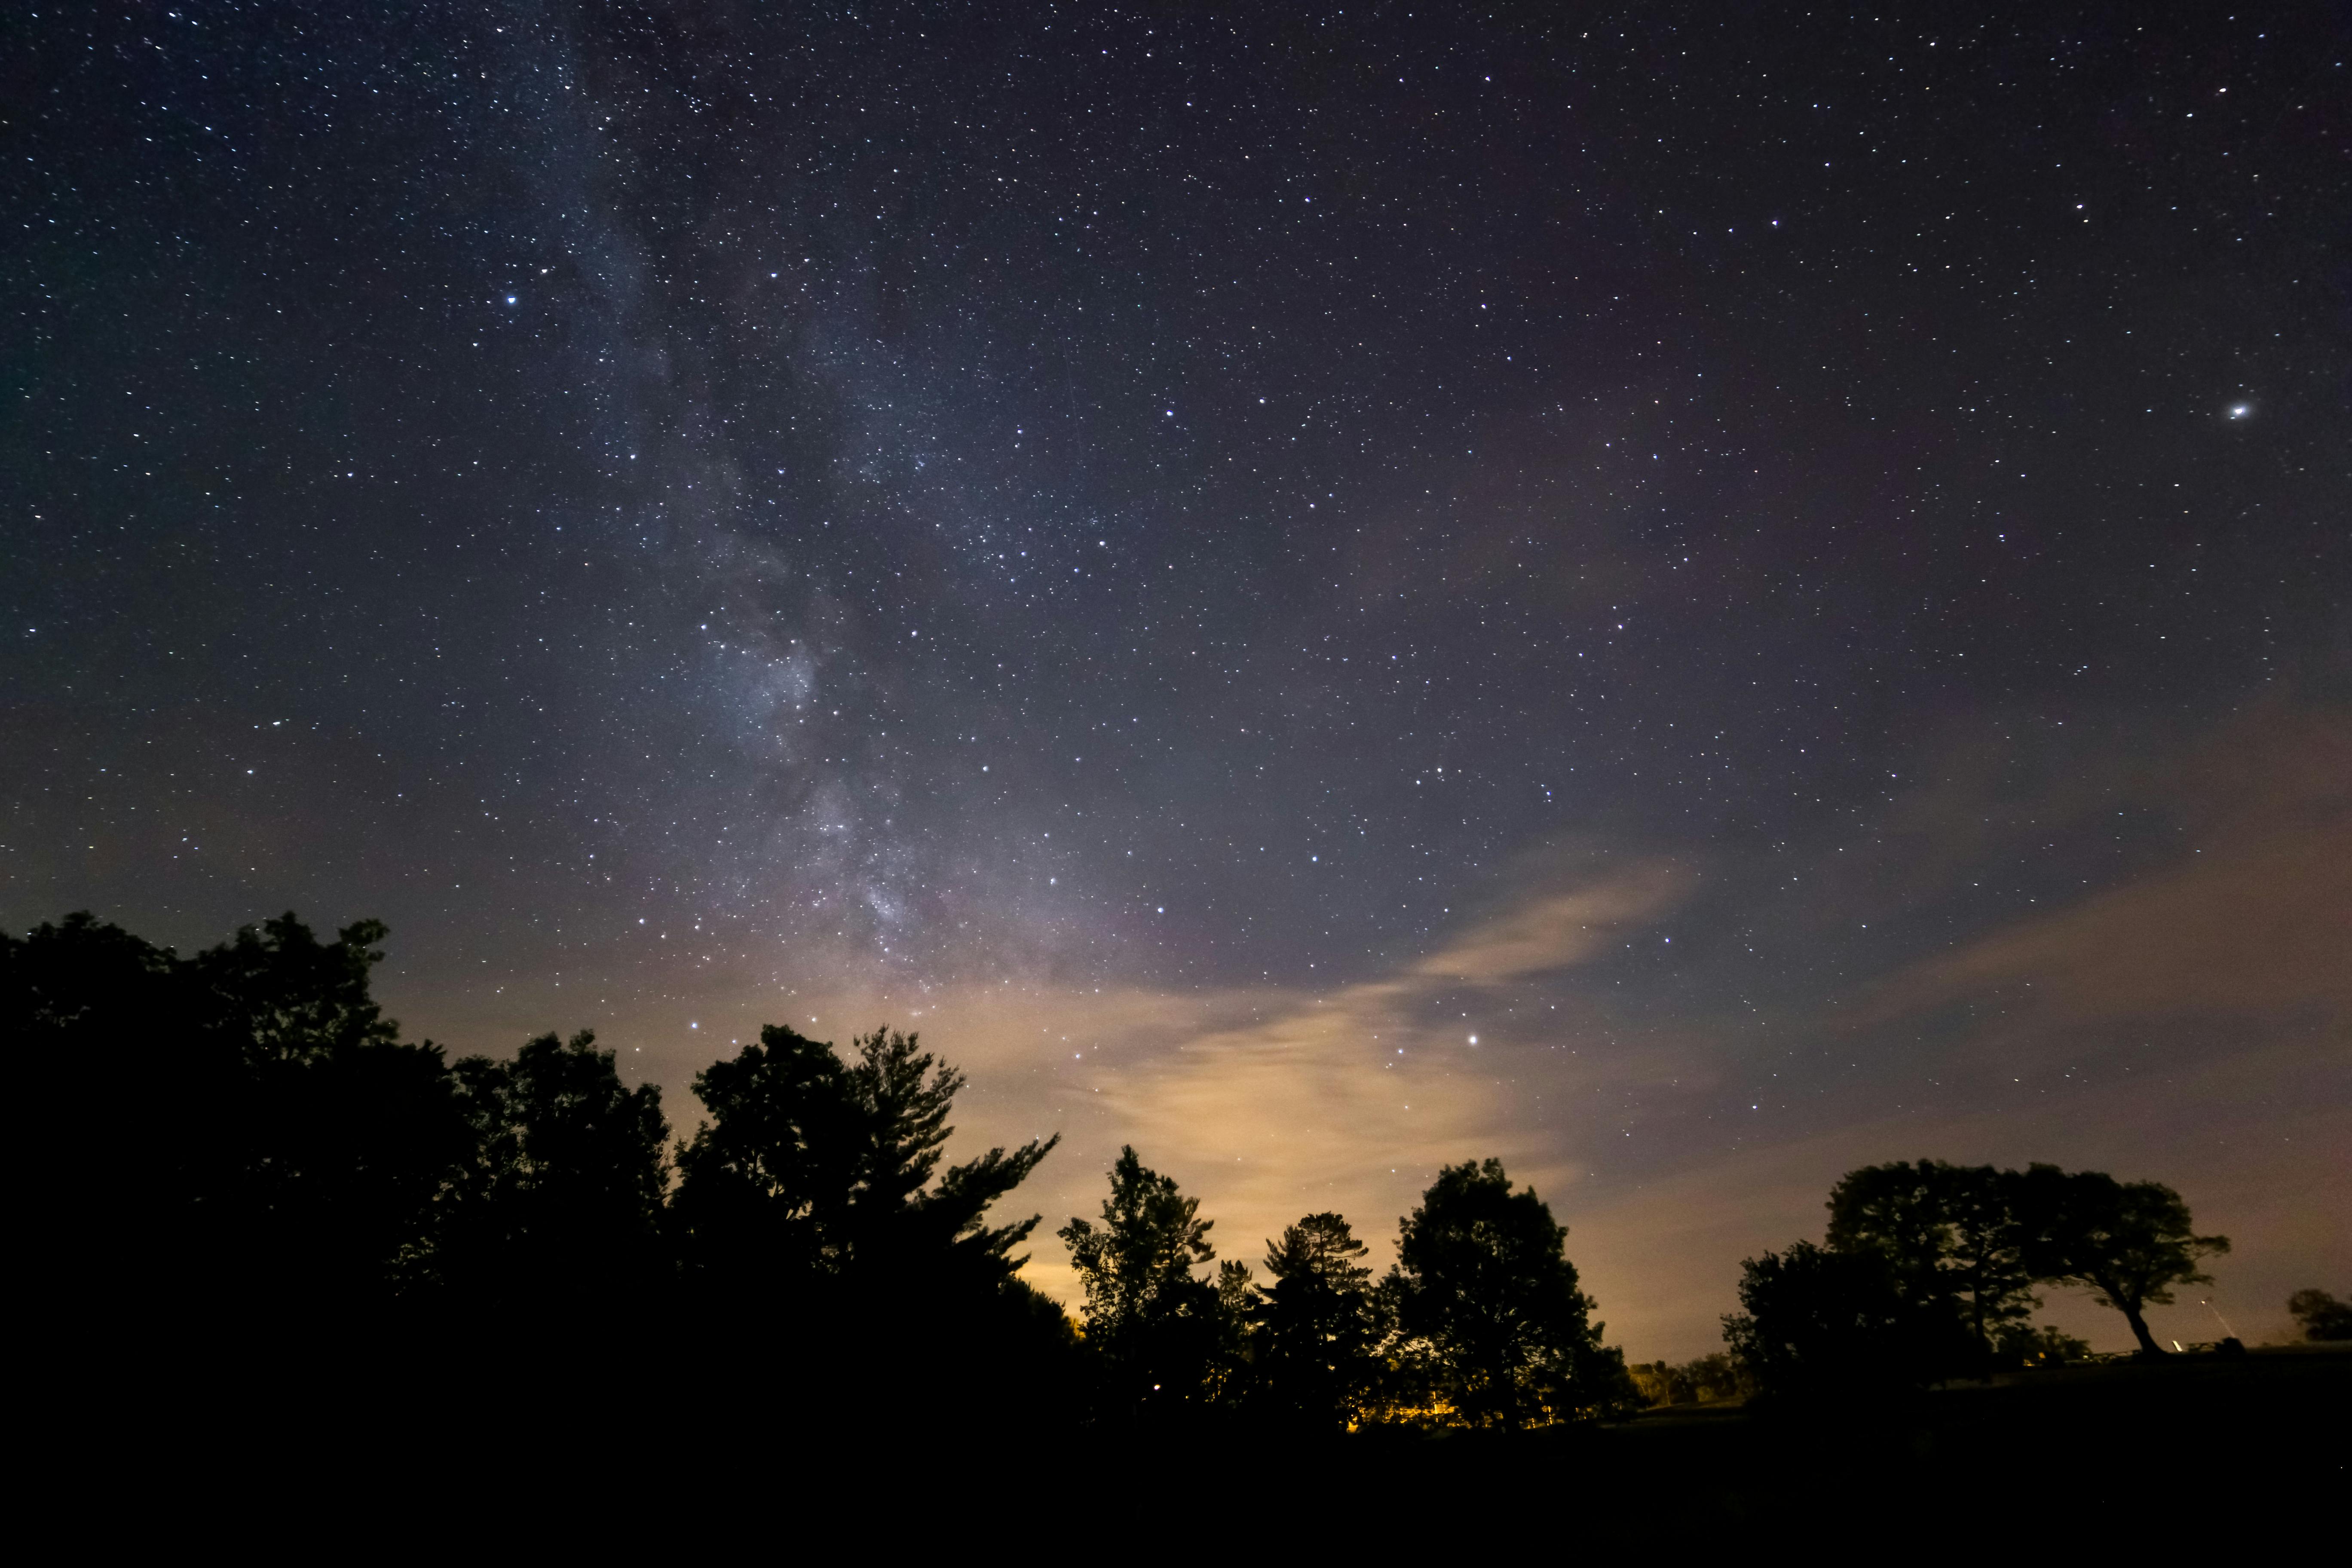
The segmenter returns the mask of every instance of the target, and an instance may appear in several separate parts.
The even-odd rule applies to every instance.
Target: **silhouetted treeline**
[[[986,1213],[1045,1156],[1050,1142],[940,1167],[957,1077],[895,1032],[856,1039],[846,1058],[782,1027],[695,1080],[709,1120],[675,1148],[656,1087],[628,1088],[590,1035],[532,1039],[510,1060],[446,1059],[437,1046],[403,1044],[368,991],[384,927],[362,921],[324,942],[289,914],[184,960],[86,915],[0,941],[0,1025],[19,1056],[45,1064],[47,1082],[100,1106],[104,1157],[81,1160],[58,1246],[64,1290],[123,1348],[284,1372],[383,1355],[409,1366],[593,1400],[641,1381],[602,1370],[612,1387],[595,1394],[597,1358],[643,1353],[689,1322],[713,1396],[875,1412],[918,1398],[1028,1395],[1066,1405],[1077,1396],[1076,1342],[1065,1313],[1016,1279],[1019,1247],[1036,1219],[992,1226]]]
[[[2194,1233],[2189,1208],[2170,1188],[2036,1163],[2023,1172],[1920,1161],[1852,1171],[1831,1194],[1827,1237],[1746,1261],[1725,1355],[1630,1369],[1602,1338],[1549,1207],[1490,1160],[1445,1167],[1399,1226],[1394,1266],[1376,1279],[1349,1221],[1334,1212],[1302,1215],[1250,1263],[1219,1259],[1198,1201],[1123,1149],[1098,1214],[1059,1228],[1085,1290],[1078,1321],[1019,1278],[1038,1217],[997,1215],[1058,1140],[943,1163],[961,1075],[887,1028],[853,1039],[846,1053],[779,1026],[692,1080],[704,1119],[676,1141],[654,1086],[628,1087],[590,1034],[539,1037],[503,1061],[403,1043],[369,993],[384,927],[361,921],[324,942],[289,914],[184,959],[81,913],[0,942],[0,1028],[58,1116],[68,1099],[100,1110],[57,1165],[68,1199],[52,1214],[55,1292],[123,1352],[290,1370],[371,1362],[605,1405],[643,1382],[614,1368],[655,1343],[693,1345],[700,1396],[754,1413],[903,1424],[979,1407],[1009,1423],[1333,1433],[1368,1426],[1520,1429],[1709,1400],[1853,1401],[2083,1355],[2083,1342],[2030,1321],[2042,1286],[2074,1283],[2122,1314],[2146,1356],[2161,1353],[2143,1318],[2229,1242]],[[2314,1340],[2352,1334],[2343,1302],[2313,1289],[2290,1304]]]
[[[1744,1312],[1725,1318],[1725,1334],[1740,1369],[1760,1393],[1789,1399],[1866,1397],[2082,1355],[2084,1342],[2029,1322],[2040,1285],[2077,1284],[2124,1316],[2145,1356],[2163,1354],[2146,1325],[2144,1308],[2171,1302],[2174,1286],[2209,1281],[2199,1260],[2229,1250],[2226,1237],[2194,1235],[2188,1205],[2169,1187],[2037,1163],[2023,1172],[1923,1161],[1866,1167],[1848,1173],[1832,1193],[1826,1246],[1803,1241],[1746,1261],[1738,1290]]]
[[[1362,1425],[1464,1426],[1509,1430],[1632,1412],[1642,1403],[1618,1350],[1605,1347],[1564,1246],[1565,1231],[1532,1190],[1516,1189],[1498,1161],[1447,1166],[1401,1225],[1397,1261],[1377,1284],[1359,1259],[1369,1250],[1338,1213],[1309,1214],[1267,1245],[1261,1284],[1246,1263],[1225,1260],[1213,1277],[1193,1272],[1215,1260],[1207,1222],[1171,1179],[1145,1168],[1132,1147],[1122,1150],[1097,1221],[1075,1218],[1061,1231],[1085,1287],[1084,1321],[1111,1411],[1173,1416],[1214,1407],[1289,1430],[1334,1432]]]
[[[1268,1243],[1260,1268],[1216,1259],[1197,1201],[1123,1150],[1098,1215],[1061,1228],[1086,1289],[1082,1326],[1018,1278],[1037,1215],[1004,1222],[994,1212],[1055,1148],[1054,1138],[944,1164],[960,1075],[888,1029],[853,1039],[846,1054],[779,1026],[693,1080],[706,1119],[675,1142],[655,1086],[628,1087],[590,1034],[533,1038],[511,1060],[447,1059],[437,1046],[404,1044],[369,994],[384,927],[363,921],[322,942],[290,913],[185,960],[82,913],[0,942],[0,1026],[59,1089],[100,1101],[108,1155],[79,1169],[62,1273],[95,1330],[137,1352],[297,1380],[368,1363],[474,1401],[651,1411],[650,1349],[687,1346],[697,1396],[745,1420],[915,1426],[981,1409],[992,1422],[1333,1433],[1370,1423],[1515,1429],[1634,1410],[1642,1402],[1617,1351],[1605,1348],[1550,1210],[1492,1161],[1447,1167],[1401,1226],[1396,1265],[1376,1281],[1345,1218],[1308,1214]]]

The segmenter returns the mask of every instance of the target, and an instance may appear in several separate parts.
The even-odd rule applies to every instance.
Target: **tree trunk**
[[[2167,1354],[2152,1338],[2137,1305],[2117,1300],[2117,1306],[2126,1317],[2137,1341],[2143,1353],[2153,1356]]]

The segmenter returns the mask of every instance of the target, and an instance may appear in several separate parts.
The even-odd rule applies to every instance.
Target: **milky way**
[[[0,910],[13,928],[84,906],[184,948],[279,910],[394,925],[385,989],[413,1033],[497,1051],[541,1028],[593,1026],[691,1123],[690,1074],[764,1020],[832,1037],[889,1017],[971,1069],[967,1132],[1070,1138],[1033,1188],[1055,1216],[1085,1206],[1123,1138],[1205,1194],[1229,1256],[1306,1207],[1343,1206],[1378,1233],[1442,1161],[1498,1152],[1556,1198],[1607,1313],[1635,1353],[1704,1351],[1741,1252],[1814,1228],[1828,1180],[1865,1158],[2053,1159],[2174,1181],[2242,1243],[2233,1274],[2256,1318],[2315,1268],[2341,1270],[2352,864],[2344,30],[2320,9],[2162,25],[2116,6],[1878,16],[1646,5],[1549,22],[1366,9],[193,5],[13,19],[6,114],[5,800]]]

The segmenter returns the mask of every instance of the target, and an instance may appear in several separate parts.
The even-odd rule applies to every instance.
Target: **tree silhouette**
[[[2303,1329],[2306,1340],[2315,1342],[2336,1342],[2352,1341],[2352,1304],[2341,1300],[2324,1289],[2308,1289],[2294,1292],[2288,1300],[2287,1310]]]
[[[899,1431],[948,1407],[989,1407],[1005,1414],[1066,1408],[1076,1398],[1076,1342],[1065,1313],[1013,1277],[1024,1259],[1013,1254],[1037,1220],[990,1226],[986,1212],[1032,1172],[1058,1140],[1036,1142],[940,1170],[961,1075],[920,1051],[916,1037],[883,1029],[856,1039],[850,1060],[788,1028],[770,1025],[755,1044],[698,1075],[694,1087],[712,1117],[675,1156],[679,1176],[669,1215],[696,1310],[721,1312],[737,1327],[709,1346],[709,1371],[730,1385],[726,1398],[783,1408],[813,1407],[862,1430]]]
[[[993,1289],[1026,1262],[1012,1254],[1033,1233],[1040,1215],[996,1227],[983,1223],[988,1209],[1024,1181],[1059,1142],[1059,1135],[1009,1152],[1000,1147],[945,1172],[936,1187],[929,1186],[952,1130],[946,1121],[966,1078],[919,1050],[919,1037],[878,1029],[852,1042],[857,1055],[843,1077],[857,1141],[850,1166],[852,1184],[844,1227],[849,1247],[871,1267],[898,1273],[952,1271],[974,1284]]]
[[[2027,1317],[2037,1303],[2011,1200],[2015,1173],[1925,1160],[1865,1167],[1846,1173],[1831,1194],[1827,1244],[1835,1252],[1873,1252],[1886,1260],[1897,1289],[1915,1302],[1955,1311],[1968,1323],[1973,1352],[1950,1370],[1990,1374],[2000,1336]]]
[[[1920,1387],[1945,1373],[1963,1331],[1940,1302],[1905,1291],[1893,1264],[1877,1249],[1839,1252],[1800,1240],[1778,1255],[1769,1251],[1743,1262],[1738,1294],[1744,1311],[1723,1319],[1725,1336],[1733,1356],[1766,1396],[1793,1402],[1879,1396]]]
[[[98,1092],[110,1126],[107,1160],[74,1162],[54,1205],[37,1207],[32,1224],[49,1257],[41,1273],[101,1311],[138,1293],[151,1280],[194,1281],[201,1301],[216,1276],[226,1273],[219,1225],[243,1161],[242,1061],[218,1035],[194,1030],[196,994],[173,954],[80,910],[56,923],[42,923],[21,940],[0,931],[0,1034],[34,1085],[36,1104],[58,1104]]]
[[[459,1107],[472,1132],[472,1150],[442,1194],[429,1270],[443,1285],[502,1305],[531,1310],[577,1303],[590,1295],[635,1294],[651,1286],[659,1271],[667,1131],[656,1085],[629,1089],[620,1082],[614,1052],[594,1049],[593,1033],[583,1031],[564,1044],[552,1033],[528,1041],[510,1063],[475,1056],[453,1064]]]
[[[80,1092],[105,1086],[110,1158],[74,1186],[58,1243],[87,1255],[83,1275],[101,1312],[125,1311],[167,1283],[175,1295],[174,1331],[255,1336],[290,1344],[387,1304],[429,1233],[434,1199],[464,1155],[468,1137],[438,1047],[403,1045],[369,993],[384,926],[362,921],[324,943],[289,913],[184,961],[83,912],[0,943],[0,1028]]]
[[[703,1283],[731,1289],[757,1289],[838,1264],[838,1223],[854,1186],[857,1136],[843,1064],[829,1047],[772,1024],[733,1058],[714,1063],[694,1079],[692,1088],[712,1116],[675,1154],[679,1181],[670,1214],[680,1251],[690,1273]]]
[[[983,1223],[987,1209],[1026,1178],[1059,1140],[1034,1142],[1011,1152],[998,1147],[933,1179],[951,1129],[946,1121],[964,1079],[919,1049],[917,1037],[882,1029],[853,1041],[856,1059],[845,1064],[829,1046],[772,1025],[732,1060],[715,1063],[693,1081],[712,1119],[677,1153],[680,1181],[672,1210],[690,1263],[712,1277],[772,1286],[782,1275],[900,1281],[911,1272],[957,1272],[992,1289],[1021,1266],[1012,1252],[1037,1224],[1036,1217],[994,1228]]]
[[[1192,1271],[1215,1259],[1207,1234],[1213,1222],[1198,1217],[1199,1199],[1183,1195],[1172,1179],[1145,1168],[1131,1145],[1123,1148],[1110,1173],[1110,1193],[1102,1205],[1099,1226],[1075,1215],[1057,1234],[1067,1247],[1085,1292],[1084,1314],[1088,1342],[1107,1363],[1114,1410],[1141,1415],[1171,1410],[1201,1398],[1216,1352],[1220,1323],[1218,1286]]]
[[[1375,1373],[1370,1296],[1370,1269],[1357,1261],[1370,1250],[1339,1214],[1327,1212],[1307,1215],[1269,1244],[1264,1263],[1271,1281],[1250,1306],[1251,1402],[1262,1415],[1278,1424],[1332,1432],[1349,1427]]]
[[[195,956],[187,973],[195,992],[196,1030],[216,1041],[213,1054],[235,1058],[240,1070],[234,1111],[224,1121],[236,1149],[229,1189],[221,1194],[226,1261],[250,1289],[275,1298],[364,1300],[389,1292],[404,1258],[427,1241],[434,1199],[465,1155],[469,1137],[439,1047],[404,1045],[370,994],[370,976],[387,928],[373,920],[352,924],[325,944],[289,912]]]
[[[2032,1281],[2080,1282],[2125,1314],[2144,1350],[2156,1348],[2142,1316],[2229,1243],[2193,1232],[2188,1206],[2168,1187],[2038,1164],[2023,1174],[1926,1161],[1851,1171],[1831,1194],[1829,1242],[1747,1260],[1727,1359],[1641,1368],[1641,1390],[1601,1338],[1550,1209],[1491,1160],[1446,1167],[1401,1224],[1397,1264],[1373,1289],[1363,1244],[1337,1213],[1308,1214],[1267,1244],[1262,1282],[1241,1262],[1217,1263],[1199,1202],[1122,1148],[1098,1218],[1061,1228],[1085,1289],[1085,1330],[1017,1277],[1037,1217],[992,1224],[991,1215],[1058,1142],[1053,1138],[945,1163],[962,1075],[887,1027],[854,1038],[846,1054],[779,1026],[694,1079],[709,1119],[669,1158],[658,1090],[627,1087],[591,1034],[537,1037],[506,1062],[403,1044],[369,989],[385,928],[362,921],[323,942],[289,913],[185,960],[82,913],[0,942],[0,1026],[54,1093],[106,1091],[110,1152],[35,1220],[59,1273],[119,1331],[169,1283],[194,1361],[314,1376],[314,1368],[426,1364],[550,1418],[619,1400],[651,1419],[651,1400],[585,1380],[587,1342],[614,1320],[698,1323],[701,1379],[745,1422],[820,1415],[841,1429],[902,1434],[948,1410],[986,1410],[999,1429],[1074,1418],[1088,1389],[1098,1414],[1165,1422],[1214,1407],[1294,1436],[1391,1416],[1512,1429],[1754,1386],[1777,1398],[1888,1394],[1971,1366],[2039,1364],[2081,1354],[2082,1342],[2025,1322]],[[431,1313],[489,1312],[497,1330],[445,1345],[413,1331]],[[2346,1306],[2315,1289],[2289,1303],[2314,1338],[2345,1336]]]
[[[1532,1190],[1515,1191],[1499,1160],[1444,1168],[1412,1214],[1402,1219],[1398,1262],[1383,1286],[1393,1300],[1402,1358],[1428,1368],[1434,1394],[1468,1424],[1513,1429],[1584,1414],[1635,1407],[1639,1401],[1617,1352],[1602,1350],[1574,1268],[1564,1254],[1565,1230]]]
[[[2173,1286],[2210,1282],[2198,1260],[2230,1250],[2226,1237],[2193,1235],[2190,1210],[2176,1191],[2153,1182],[2125,1184],[2098,1172],[2064,1173],[2054,1165],[2033,1164],[2014,1187],[2028,1264],[2037,1278],[2087,1286],[2096,1301],[2122,1312],[2145,1356],[2163,1355],[2143,1320],[2145,1306],[2170,1304]]]
[[[678,1306],[728,1328],[704,1336],[705,1372],[725,1396],[887,1426],[948,1407],[989,1408],[1024,1424],[1075,1409],[1081,1347],[1066,1313],[1014,1277],[1036,1218],[992,1225],[989,1214],[1055,1146],[1051,1139],[944,1165],[952,1101],[965,1081],[904,1035],[883,1028],[856,1040],[850,1058],[781,1027],[696,1079],[710,1120],[677,1151],[677,1187],[667,1203],[666,1129],[656,1088],[628,1088],[590,1035],[533,1038],[509,1062],[475,1057],[447,1067],[437,1047],[404,1045],[369,993],[384,927],[362,921],[324,942],[289,914],[185,961],[84,914],[0,942],[0,1030],[37,1061],[108,1089],[111,1158],[76,1184],[44,1235],[57,1269],[106,1321],[146,1312],[165,1283],[179,1293],[163,1331],[253,1382],[401,1362],[420,1377],[429,1354],[442,1388],[491,1377],[515,1410],[582,1410],[582,1398],[619,1398],[580,1353],[624,1311],[643,1324]],[[427,1312],[488,1315],[493,1329],[437,1345],[413,1331]]]

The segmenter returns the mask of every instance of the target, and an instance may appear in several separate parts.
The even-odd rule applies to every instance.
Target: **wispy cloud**
[[[2352,717],[2339,712],[2266,710],[2252,714],[2210,739],[2167,780],[2167,795],[2189,829],[2170,865],[2063,909],[1994,930],[1953,952],[1906,968],[1874,989],[1855,1021],[1867,1026],[1967,997],[2000,994],[2022,1019],[2062,1025],[2187,1013],[2352,1014]]]
[[[1664,864],[1553,858],[1524,873],[1518,890],[1425,956],[1402,961],[1386,973],[1322,990],[1276,986],[1210,992],[1007,984],[942,989],[921,994],[800,995],[799,1026],[833,1037],[886,1016],[908,1027],[938,1027],[930,1042],[973,1077],[960,1108],[959,1146],[980,1146],[1061,1131],[1066,1143],[1022,1194],[1055,1225],[1099,1205],[1103,1171],[1124,1142],[1202,1197],[1223,1256],[1255,1259],[1265,1239],[1308,1211],[1339,1209],[1379,1247],[1440,1165],[1494,1154],[1557,1188],[1581,1169],[1573,1128],[1593,1116],[1603,1086],[1686,1071],[1652,1047],[1612,1043],[1588,1007],[1525,1005],[1527,983],[1570,973],[1669,908],[1688,879]],[[1059,1244],[1041,1237],[1029,1277],[1066,1300],[1076,1294]],[[746,996],[740,1032],[765,1002]]]
[[[1454,980],[1486,984],[1529,977],[1586,963],[1622,930],[1648,923],[1673,902],[1688,879],[1668,862],[1654,861],[1602,875],[1592,875],[1564,891],[1528,894],[1409,968],[1408,974],[1415,980]]]
[[[1615,933],[1655,917],[1673,901],[1678,879],[1669,868],[1648,864],[1578,874],[1571,886],[1533,885],[1435,952],[1382,976],[1315,994],[1266,994],[1252,998],[1248,1015],[1176,1040],[1089,1088],[1116,1136],[1204,1194],[1229,1255],[1255,1256],[1259,1239],[1308,1211],[1340,1209],[1377,1242],[1441,1164],[1497,1155],[1527,1173],[1567,1168],[1558,1112],[1570,1107],[1576,1086],[1639,1066],[1590,1048],[1579,1013],[1549,1013],[1536,1026],[1514,1022],[1501,1040],[1434,1005],[1469,986],[1492,986],[1569,969],[1590,960]]]

